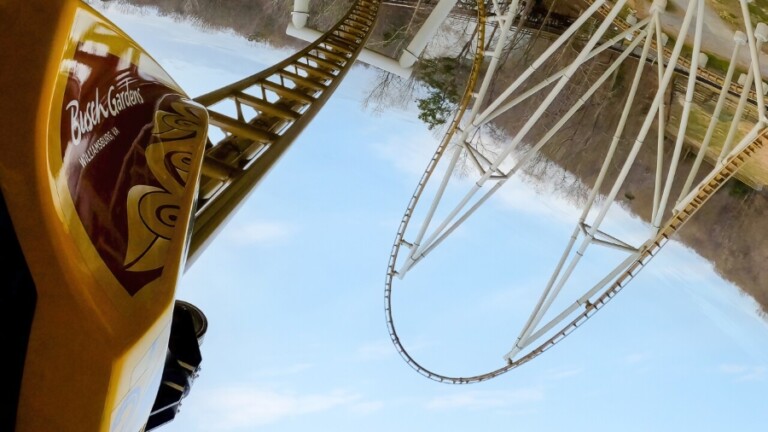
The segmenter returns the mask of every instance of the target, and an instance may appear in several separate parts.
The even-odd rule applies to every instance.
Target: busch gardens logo
[[[125,109],[136,105],[144,103],[140,90],[130,88],[129,79],[125,79],[118,86],[112,85],[108,88],[106,100],[102,103],[100,99],[99,89],[97,87],[93,100],[87,102],[84,108],[81,108],[80,101],[76,99],[69,102],[66,106],[70,117],[71,141],[73,145],[78,146],[84,134],[90,133],[102,123],[105,119],[119,115]]]

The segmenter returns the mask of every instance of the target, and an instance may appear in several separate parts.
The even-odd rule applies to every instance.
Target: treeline
[[[675,238],[710,262],[722,277],[738,286],[758,302],[764,313],[768,312],[768,235],[765,216],[768,212],[768,192],[753,190],[733,178],[697,213]],[[586,190],[593,187],[620,115],[620,108],[626,99],[636,62],[631,61],[621,67],[613,77],[551,141],[554,145],[546,145],[526,170],[533,177],[555,182],[557,191],[579,203],[584,199]],[[653,204],[656,158],[656,133],[653,126],[617,198],[624,207],[648,223]],[[569,85],[533,129],[527,138],[533,143],[544,135],[594,80],[596,74],[601,74],[610,59],[598,58],[599,62],[594,63]],[[494,124],[511,133],[516,132],[542,100],[544,94],[534,97],[498,118]],[[618,147],[615,161],[624,161],[630,151],[633,141],[644,119],[643,115],[631,115],[626,132]],[[524,55],[515,50],[506,64],[509,70],[495,81],[498,88],[504,88],[529,62],[521,59]],[[686,150],[680,162],[674,192],[683,186],[681,181],[692,167],[696,152]],[[650,106],[657,85],[652,81],[635,101],[639,112],[643,112]],[[674,145],[674,135],[666,135],[663,173],[668,171]],[[607,179],[616,178],[622,163],[614,163],[609,167]],[[550,70],[558,70],[571,59],[567,56],[553,62]],[[680,102],[672,92],[666,100],[667,107]],[[546,44],[531,49],[534,55],[542,50]],[[609,185],[604,183],[601,194],[609,193]],[[707,165],[701,171],[708,171],[713,168]]]
[[[285,0],[116,0],[120,3],[143,7],[151,7],[157,10],[159,14],[192,21],[206,28],[228,30],[232,30],[252,40],[267,42],[276,46],[303,46],[303,43],[285,34],[286,27],[290,19],[293,2]]]
[[[303,47],[307,43],[286,35],[286,28],[291,19],[293,0],[114,0],[119,3],[141,7],[152,7],[162,15],[175,17],[193,22],[205,28],[234,31],[253,41],[265,42],[277,47]],[[322,31],[330,29],[350,7],[354,0],[313,0],[310,4],[310,16],[308,27]],[[374,50],[387,51],[378,41],[386,39],[385,34],[388,30],[404,28],[410,17],[409,9],[385,7],[373,34],[371,40]]]

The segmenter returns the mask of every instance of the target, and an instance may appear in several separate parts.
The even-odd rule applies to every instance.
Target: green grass
[[[753,22],[753,26],[758,22],[768,22],[768,1],[763,0],[759,0],[749,5],[749,9]]]
[[[724,76],[726,75],[730,64],[729,60],[720,57],[714,54],[707,53],[709,60],[707,65],[707,69],[718,72]],[[734,76],[738,77],[739,72],[747,72],[745,71],[740,71],[738,67]]]
[[[688,143],[699,149],[705,137],[712,116],[702,107],[694,105],[690,115],[686,134]],[[728,110],[723,110],[725,111],[718,121],[709,147],[707,151],[707,160],[712,161],[717,159],[721,151],[728,134],[733,113]],[[756,159],[746,163],[744,167],[740,170],[740,177],[742,177],[750,183],[761,184],[768,184],[768,167],[761,165]],[[676,127],[679,123],[679,119],[681,108],[679,105],[673,108],[671,124]],[[737,132],[734,144],[739,142],[748,132],[743,124]]]
[[[743,30],[744,26],[743,14],[738,0],[708,0],[709,4],[723,20],[736,30]],[[764,22],[768,23],[768,0],[756,0],[749,5],[749,9],[753,26],[760,22]]]

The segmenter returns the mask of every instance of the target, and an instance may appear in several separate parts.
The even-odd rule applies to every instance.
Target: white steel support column
[[[504,12],[501,9],[500,5],[498,2],[498,0],[492,0],[492,4],[494,9],[494,13],[498,14],[496,15],[500,15]]]
[[[743,87],[739,102],[734,115],[733,120],[730,126],[728,134],[723,144],[720,154],[718,158],[718,162],[722,162],[730,151],[739,129],[739,123],[742,117],[747,104],[750,92],[753,82],[753,69],[750,68],[747,74],[746,81]],[[760,93],[761,89],[756,89],[755,93]]]
[[[570,109],[547,133],[535,146],[526,152],[525,156],[490,189],[484,196],[462,215],[459,219],[446,229],[435,231],[439,236],[432,241],[428,241],[419,255],[413,259],[416,263],[423,258],[446,238],[493,195],[534,155],[546,144],[550,142],[552,138],[583,106],[629,56],[634,49],[645,39],[647,33],[643,32],[631,43],[629,49],[625,50],[583,96],[579,98],[579,102]],[[463,202],[456,208],[463,208],[467,202]]]
[[[481,124],[485,118],[498,108],[509,96],[539,68],[577,31],[605,2],[605,0],[598,0],[593,3],[551,46],[524,72],[493,102],[479,116],[475,118],[471,116],[470,119],[473,125],[477,126]],[[480,92],[478,98],[484,98],[486,93]]]
[[[524,349],[532,343],[539,339],[554,328],[557,325],[563,322],[571,314],[580,308],[585,306],[589,300],[593,296],[607,285],[628,267],[633,262],[639,257],[640,253],[633,253],[618,265],[600,281],[596,284],[586,293],[557,316],[534,333],[530,335],[520,348]]]
[[[727,72],[714,110],[704,139],[698,153],[691,170],[682,189],[677,202],[678,203],[688,194],[702,163],[711,142],[720,119],[721,113],[726,101],[736,68],[738,56],[740,52],[740,47],[746,44],[746,35],[738,30],[734,36],[734,47]]]
[[[702,38],[705,4],[704,0],[699,0],[694,41],[694,45],[686,92],[684,105],[672,158],[669,168],[661,201],[656,214],[653,217],[653,228],[658,229],[662,222],[673,184],[684,142],[691,110],[693,106],[693,101],[698,72]]]
[[[430,42],[441,25],[446,19],[458,0],[440,0],[434,8],[429,16],[402,54],[399,60],[399,64],[404,68],[411,68],[416,62],[426,46]]]
[[[442,383],[465,384],[489,380],[525,364],[557,344],[596,313],[635,278],[695,213],[757,152],[768,147],[768,133],[759,62],[761,44],[768,39],[768,26],[761,24],[752,31],[747,4],[750,0],[738,0],[747,23],[746,35],[738,31],[726,77],[704,70],[702,48],[707,0],[687,0],[686,9],[671,49],[664,49],[666,37],[661,31],[661,17],[667,1],[654,0],[647,17],[640,23],[628,18],[629,26],[617,17],[626,1],[588,0],[589,8],[547,49],[493,101],[486,101],[518,3],[506,14],[497,18],[503,36],[495,39],[485,78],[478,85],[476,73],[483,63],[480,53],[476,53],[472,77],[462,99],[462,105],[419,182],[402,218],[389,259],[385,287],[385,311],[390,338],[403,359],[421,375]],[[548,144],[559,145],[553,138],[566,127],[629,58],[638,53],[640,58],[629,88],[614,96],[624,97],[620,118],[605,117],[615,128],[594,184],[579,214],[572,215],[579,218],[528,316],[516,317],[524,322],[501,367],[476,375],[448,376],[431,371],[409,354],[393,322],[392,281],[406,273],[450,236]],[[749,44],[751,59],[748,77],[733,123],[737,126],[747,103],[758,103],[759,122],[731,149],[736,133],[731,134],[720,161],[697,185],[693,186],[728,98],[742,45]],[[649,183],[655,183],[651,224],[654,228],[641,241],[636,230],[619,235],[602,227],[612,209],[618,206],[619,191],[641,189],[651,193]],[[700,151],[689,174],[678,167],[693,111],[695,91],[699,80],[722,84]],[[537,100],[528,117],[508,141],[485,151],[482,126],[535,95]],[[663,104],[679,67],[689,70],[678,130],[669,160],[665,168],[664,137],[669,109]],[[448,170],[440,181],[422,224],[409,230],[411,219],[441,158],[453,144],[453,153],[447,162]],[[655,180],[628,176],[638,165],[639,153],[647,142],[654,122],[659,122]],[[569,81],[588,68],[586,90],[583,95],[569,94],[569,104],[558,110],[558,117],[543,115],[563,94]],[[603,16],[603,22],[587,41],[573,42],[577,30],[592,16]],[[621,53],[605,64],[584,65],[625,37],[631,42],[616,49]],[[466,150],[471,181],[452,183],[452,175],[458,171]],[[632,115],[642,121],[625,147],[618,151]],[[540,80],[538,71],[549,61],[568,66]],[[669,206],[675,184],[684,184],[670,216]],[[694,46],[689,59],[680,57],[691,34]],[[604,33],[610,25],[624,30],[608,41]],[[593,245],[617,249],[621,253],[596,254]],[[530,136],[539,121],[544,135],[534,142]],[[651,103],[637,103],[641,91],[650,92]],[[646,65],[653,48],[656,52],[657,66]],[[460,195],[448,194],[448,187],[460,186]],[[605,183],[613,166],[618,169],[609,184]],[[438,207],[450,196],[455,206]],[[563,53],[575,46],[583,47],[580,52]],[[590,265],[598,265],[602,271],[595,275]],[[416,233],[415,241],[406,241],[411,232]],[[437,209],[447,216],[437,221]],[[485,245],[472,245],[479,251],[486,251]],[[752,86],[758,87],[754,97],[749,97]],[[524,142],[527,147],[511,156]],[[498,12],[499,0],[491,0]],[[468,109],[472,95],[475,103]],[[408,255],[401,247],[411,248]]]
[[[550,285],[546,287],[542,296],[546,298],[541,309],[534,313],[535,317],[528,328],[524,329],[517,342],[504,358],[511,360],[521,349],[520,345],[524,343],[543,317],[573,271],[589,245],[591,239],[599,228],[627,176],[642,145],[646,138],[659,107],[663,100],[664,94],[671,81],[676,65],[684,44],[684,38],[678,38],[663,79],[650,110],[647,115],[644,123],[621,171],[614,185],[605,202],[582,243],[565,272],[554,287]],[[691,0],[681,27],[680,35],[687,33],[694,15],[695,6],[702,0]]]
[[[493,52],[492,57],[487,70],[477,94],[476,100],[469,114],[468,118],[473,119],[478,113],[494,75],[498,67],[499,60],[503,51],[511,27],[516,17],[516,12],[519,6],[519,0],[513,0],[508,10],[507,14],[502,16],[502,29]],[[465,142],[471,132],[468,128],[467,130],[463,131],[459,140],[461,142]]]
[[[679,38],[676,43],[663,79],[659,86],[656,96],[635,141],[632,149],[619,175],[600,212],[593,223],[589,235],[593,235],[599,227],[608,212],[611,203],[615,198],[628,174],[640,148],[645,140],[653,122],[653,118],[664,98],[666,89],[667,89],[675,72],[675,68],[684,44],[684,38]],[[680,34],[686,34],[694,15],[694,7],[698,2],[704,0],[691,0],[689,6],[682,24]]]
[[[638,91],[641,79],[644,73],[645,63],[650,51],[652,39],[652,35],[658,21],[652,20],[649,25],[648,34],[638,65],[628,97],[608,151],[595,184],[591,191],[579,220],[579,224],[583,224],[587,217],[598,194],[613,160],[614,155],[623,134]]]
[[[454,168],[460,156],[462,147],[459,146],[454,150],[454,154],[436,195],[426,217],[422,224],[405,263],[397,272],[401,279],[418,260],[418,254],[422,254],[421,242],[442,199],[443,194],[453,173]],[[516,13],[519,4],[519,0],[513,0],[504,18],[502,30],[494,50],[493,56],[481,86],[480,94],[484,95],[488,88],[493,75],[498,65],[499,60],[506,41],[507,35],[515,18]],[[477,114],[482,102],[482,97],[477,97],[469,116],[470,119]],[[463,131],[460,136],[459,142],[464,143],[468,136],[468,131]],[[482,47],[477,47],[477,49],[482,49]]]
[[[359,60],[404,78],[410,78],[414,65],[428,44],[434,37],[440,26],[446,19],[458,0],[440,0],[431,12],[430,15],[403,52],[398,61],[368,49],[363,49],[359,56]],[[309,0],[294,0],[294,5],[292,13],[292,21],[286,29],[286,34],[309,42],[313,42],[321,37],[323,33],[306,27],[309,14]],[[515,0],[514,4],[518,4],[519,0]]]
[[[657,160],[655,176],[655,183],[652,214],[651,220],[656,213],[660,202],[660,193],[662,186],[663,157],[666,125],[665,105],[663,102],[659,108],[657,122]],[[661,11],[658,5],[654,3],[653,8],[653,15],[656,25],[656,40],[658,79],[660,83],[663,79],[664,75],[663,49],[665,42],[662,31]]]
[[[746,32],[751,56],[751,71],[753,75],[758,109],[761,120],[766,119],[766,113],[765,100],[763,92],[763,84],[761,71],[759,63],[760,46],[765,42],[768,37],[768,26],[764,23],[758,23],[758,34],[753,30],[751,16],[748,6],[748,0],[740,0],[743,18],[745,23]]]
[[[555,82],[564,75],[568,68],[566,67],[551,76],[546,78],[540,83],[525,92],[511,101],[499,107],[483,119],[481,123],[476,125],[478,126],[489,123],[496,119],[498,116],[511,109],[532,96]],[[645,26],[653,20],[649,17],[640,22],[606,42],[592,52],[586,59],[588,61],[611,48],[615,44],[623,40],[629,35],[633,35],[641,28]]]
[[[763,121],[759,121],[750,131],[728,155],[725,159],[735,154],[740,153],[743,149],[749,145],[765,130],[768,123]],[[698,187],[691,191],[685,198],[681,200],[679,204],[675,207],[674,211],[679,212],[694,199],[701,186],[707,184],[711,179],[719,174],[718,170],[714,170],[700,182]]]
[[[309,0],[294,0],[294,7],[292,13],[292,24],[297,28],[302,28],[306,26],[308,20],[309,12]]]
[[[536,122],[565,87],[576,71],[584,62],[597,43],[611,25],[627,0],[619,0],[617,4],[610,12],[606,20],[602,22],[600,26],[557,84],[527,122],[520,130],[515,137],[497,157],[495,162],[488,170],[476,183],[455,208],[451,212],[429,238],[421,248],[426,248],[440,236],[442,232],[466,205],[477,192],[492,175],[493,173],[517,146],[533,127]],[[412,264],[419,259],[422,254],[418,249],[412,256],[413,256],[399,272],[401,274],[408,270]],[[463,139],[467,131],[465,130],[462,135]]]
[[[423,253],[420,248],[421,242],[430,224],[441,201],[462,151],[462,146],[457,146],[454,150],[453,155],[439,187],[434,198],[427,214],[414,241],[405,263],[398,272],[398,276],[402,279],[409,270],[418,260],[417,253]]]

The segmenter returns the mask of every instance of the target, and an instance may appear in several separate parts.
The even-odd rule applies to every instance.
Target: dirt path
[[[720,17],[708,2],[705,9],[705,18],[702,45],[702,50],[708,54],[712,54],[726,61],[730,59],[734,45],[733,37],[734,32],[731,26],[720,18]],[[664,31],[671,36],[679,34],[683,19],[690,0],[669,0],[667,11],[662,18]],[[640,17],[646,17],[652,1],[646,0],[636,0],[636,6]],[[738,59],[738,64],[741,69],[748,69],[750,60],[748,49],[743,48]],[[764,76],[768,76],[768,57],[763,53],[761,57],[762,72]],[[693,46],[693,28],[690,28],[686,41]]]

